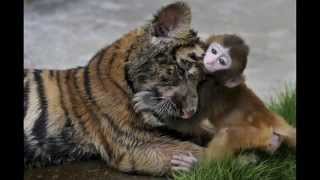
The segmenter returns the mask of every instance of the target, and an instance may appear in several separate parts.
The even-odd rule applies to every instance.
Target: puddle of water
[[[109,180],[107,179],[114,180],[128,180],[126,179],[135,180],[164,180],[168,178],[161,177],[141,176],[122,173],[118,171],[106,167],[105,163],[101,161],[90,161],[86,162],[79,162],[69,163],[57,166],[53,166],[42,168],[24,169],[24,180],[67,180],[65,179],[72,180]]]

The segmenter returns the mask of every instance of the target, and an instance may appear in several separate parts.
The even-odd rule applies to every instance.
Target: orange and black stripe
[[[60,97],[59,95],[60,104],[64,114],[65,120],[65,126],[63,127],[72,127],[71,118],[70,120],[68,109],[66,107],[64,93],[62,89],[61,78],[61,72],[57,72],[56,75],[56,79],[59,92]]]
[[[30,86],[29,81],[27,81],[24,87],[24,118],[25,118],[27,110],[28,110],[29,98]]]
[[[40,100],[39,104],[41,111],[40,115],[35,121],[34,127],[32,129],[32,133],[36,138],[39,142],[41,144],[46,137],[47,133],[47,127],[48,115],[47,100],[46,95],[44,89],[43,83],[42,72],[41,70],[36,70],[33,72],[34,78],[34,80],[37,84],[37,88],[38,96]]]

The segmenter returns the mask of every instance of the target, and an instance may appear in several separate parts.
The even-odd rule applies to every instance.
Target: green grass
[[[215,161],[203,163],[198,167],[189,173],[179,173],[175,174],[174,179],[177,180],[224,180],[296,180],[296,160],[295,153],[289,150],[286,146],[282,146],[274,155],[270,155],[260,152],[254,152],[259,158],[258,162],[254,163],[245,164],[240,162],[238,158],[229,159],[222,161]],[[296,94],[295,89],[287,86],[279,95],[272,99],[268,106],[269,109],[279,114],[289,121],[289,123],[295,126],[296,116]],[[242,152],[241,155],[245,154],[252,153],[252,152]]]
[[[281,92],[279,94],[274,100],[273,98],[271,102],[268,106],[269,109],[275,112],[276,112],[282,116],[286,119],[287,119],[289,123],[295,126],[296,124],[296,90],[289,86],[285,86],[284,90]]]

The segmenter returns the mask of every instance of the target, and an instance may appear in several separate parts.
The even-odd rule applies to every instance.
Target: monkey
[[[204,115],[206,113],[197,113],[197,116],[191,118],[192,113],[182,113],[185,115],[180,117],[174,116],[168,116],[169,113],[162,113],[157,110],[161,103],[156,99],[161,99],[157,94],[151,91],[147,91],[143,90],[145,91],[136,92],[133,99],[135,111],[140,112],[155,114],[157,118],[153,119],[153,122],[149,121],[150,118],[144,122],[155,127],[166,126],[170,129],[173,129],[183,133],[192,135],[197,136],[208,135],[205,139],[212,138],[214,131],[213,127],[209,128],[209,133],[204,133],[203,134],[204,130],[199,122],[199,118],[196,118]],[[183,69],[188,72],[197,70],[196,67],[200,64],[209,77],[211,73],[207,71],[204,64],[202,60],[205,56],[209,57],[208,51],[206,52],[207,49],[212,49],[211,46],[216,46],[220,44],[216,43],[210,43],[200,42],[194,46],[198,46],[197,48],[193,47],[182,47],[177,49],[176,59],[180,67],[184,67]],[[223,83],[225,82],[225,86],[230,87],[234,86],[237,82],[243,80],[244,77],[241,74],[245,67],[247,59],[246,58],[245,55],[240,54],[239,57],[245,57],[235,61],[232,65],[233,67],[229,67],[231,63],[224,67],[222,67],[216,72],[213,73],[220,77],[218,80]],[[224,39],[230,39],[226,42],[228,45],[232,43],[239,37],[230,35]],[[220,62],[222,59],[226,61],[230,59],[230,55],[228,53],[226,57],[220,57]],[[238,51],[235,53],[242,53],[236,45],[232,45],[233,49]],[[205,104],[204,107],[206,107],[208,103],[200,103],[199,108],[203,108],[201,104]],[[204,127],[208,127],[207,123]],[[190,78],[194,78],[192,75]],[[229,57],[229,59],[225,58]],[[230,78],[226,80],[226,78]]]
[[[208,39],[207,43],[211,43],[207,50],[203,60],[204,68],[208,74],[214,76],[208,79],[200,88],[200,98],[205,104],[209,104],[207,112],[204,107],[199,107],[200,111],[205,109],[210,122],[217,128],[217,132],[212,140],[208,145],[208,149],[206,152],[206,159],[222,159],[227,156],[231,156],[236,152],[242,149],[259,149],[272,154],[278,149],[283,142],[294,150],[296,146],[296,129],[290,125],[279,115],[269,110],[259,98],[245,83],[245,79],[242,74],[246,66],[249,48],[240,37],[224,35],[222,36],[214,36]],[[220,83],[224,83],[224,85],[216,85]]]
[[[246,67],[249,53],[249,47],[242,38],[236,35],[226,34],[221,35],[214,35],[208,38],[204,47],[205,52],[201,58],[193,55],[183,58],[177,60],[181,63],[198,63],[202,63],[206,76],[205,80],[199,85],[199,108],[195,115],[189,118],[173,118],[166,122],[167,128],[176,130],[183,133],[189,132],[199,135],[203,128],[199,128],[207,118],[214,127],[214,135],[207,145],[204,159],[211,160],[223,159],[245,149],[259,149],[272,154],[276,151],[283,142],[295,150],[296,144],[296,129],[287,123],[282,117],[275,113],[270,111],[253,91],[247,87],[243,73]],[[137,92],[134,99],[139,105],[143,104],[144,108],[140,108],[145,110],[149,103],[146,99],[153,97],[146,92]],[[152,109],[151,105],[148,110]]]

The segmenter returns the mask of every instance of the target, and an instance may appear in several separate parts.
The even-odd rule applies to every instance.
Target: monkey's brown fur
[[[216,85],[211,82],[206,82],[203,86],[205,91],[213,88],[216,90],[208,92],[205,96],[206,101],[209,102],[210,106],[207,110],[207,116],[216,129],[216,133],[212,141],[208,145],[208,149],[206,152],[207,159],[220,159],[233,154],[241,149],[250,149],[255,148],[267,151],[275,151],[271,141],[273,136],[278,135],[283,139],[285,143],[294,148],[296,145],[296,132],[295,128],[289,125],[283,118],[267,109],[261,100],[244,84],[232,89],[228,89],[223,87],[216,87]]]
[[[244,82],[235,88],[229,88],[217,83],[215,77],[209,77],[207,81],[202,84],[200,88],[200,110],[201,118],[208,118],[210,122],[214,125],[216,132],[215,136],[209,144],[205,154],[207,160],[214,159],[222,159],[233,154],[242,149],[259,149],[270,152],[274,152],[278,146],[272,143],[272,138],[279,136],[280,138],[279,142],[280,144],[282,139],[286,144],[295,149],[296,145],[296,129],[287,123],[283,118],[267,109],[263,102],[248,88]],[[214,42],[223,43],[226,36],[222,35],[223,36],[213,36],[208,39],[207,44]],[[237,61],[237,58],[247,58],[245,57],[241,57],[238,52],[238,57],[232,57],[233,61]],[[246,55],[246,53],[240,53],[241,56]]]

